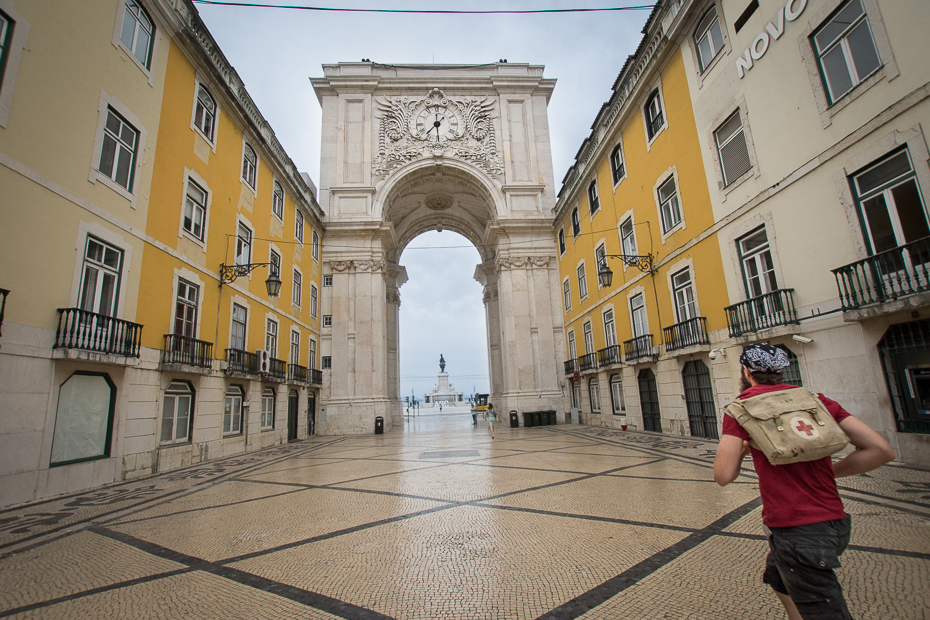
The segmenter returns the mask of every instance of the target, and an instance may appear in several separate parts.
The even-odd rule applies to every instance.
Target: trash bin
[[[528,428],[534,426],[534,422],[532,416],[532,412],[523,412],[524,420],[524,426]]]
[[[533,426],[540,426],[541,424],[538,410],[530,413],[533,422]]]
[[[553,425],[557,425],[556,412],[555,410],[549,410],[545,412],[547,414],[548,420],[548,424]]]
[[[516,410],[512,410],[509,412],[510,418],[510,428],[519,428],[519,423],[518,414]]]
[[[377,416],[375,419],[375,434],[384,434],[384,418],[381,416]]]

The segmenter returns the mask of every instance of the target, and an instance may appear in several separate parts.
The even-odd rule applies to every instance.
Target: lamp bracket
[[[272,266],[272,271],[277,272],[275,268],[276,263],[266,263],[232,264],[233,265],[220,264],[221,285],[224,282],[233,282],[239,277],[248,275],[255,269],[262,266]]]
[[[638,268],[641,272],[653,272],[653,254],[641,255],[623,255],[605,255],[606,258],[617,258],[622,260],[626,266]]]

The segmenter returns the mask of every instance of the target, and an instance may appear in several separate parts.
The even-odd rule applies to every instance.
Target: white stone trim
[[[102,91],[98,105],[98,121],[95,136],[91,161],[92,161],[88,179],[92,183],[101,182],[129,201],[132,208],[136,209],[141,181],[142,162],[144,158],[147,139],[147,131],[138,118],[124,105],[117,99]],[[133,183],[133,191],[129,191],[99,171],[100,160],[103,142],[104,130],[108,112],[108,108],[112,108],[117,112],[139,132],[137,148],[134,160]]]
[[[179,219],[178,238],[187,238],[202,248],[204,255],[207,251],[207,241],[209,237],[210,206],[212,202],[213,192],[204,178],[195,171],[185,167],[184,172],[180,215]],[[193,181],[207,193],[203,226],[203,240],[199,239],[184,228],[184,212],[186,207],[187,189],[189,181]]]
[[[13,5],[13,0],[0,0],[0,9],[14,21],[14,27],[2,80],[0,84],[0,127],[6,128],[11,110],[15,85],[22,53],[27,43],[30,25],[15,9]]]

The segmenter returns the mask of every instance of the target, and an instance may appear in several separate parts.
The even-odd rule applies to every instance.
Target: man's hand
[[[850,416],[842,420],[839,425],[856,449],[841,460],[833,464],[833,470],[836,478],[844,477],[864,473],[877,468],[895,458],[895,452],[891,445],[866,424],[854,417]]]
[[[739,476],[743,459],[750,451],[749,443],[733,435],[723,435],[719,443],[714,464],[714,480],[721,486],[725,486],[734,480]]]

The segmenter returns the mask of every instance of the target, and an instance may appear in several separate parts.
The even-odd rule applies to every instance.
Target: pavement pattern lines
[[[130,617],[417,619],[782,618],[784,614],[760,576],[767,545],[762,534],[758,491],[750,465],[738,481],[722,489],[710,479],[715,441],[569,425],[511,429],[500,424],[492,441],[485,425],[472,426],[470,414],[420,415],[386,436],[320,437],[0,511],[0,617],[29,618]],[[923,591],[930,580],[930,471],[893,464],[866,475],[839,480],[847,511],[853,515],[853,540],[839,573],[855,618],[930,618],[930,602]]]

